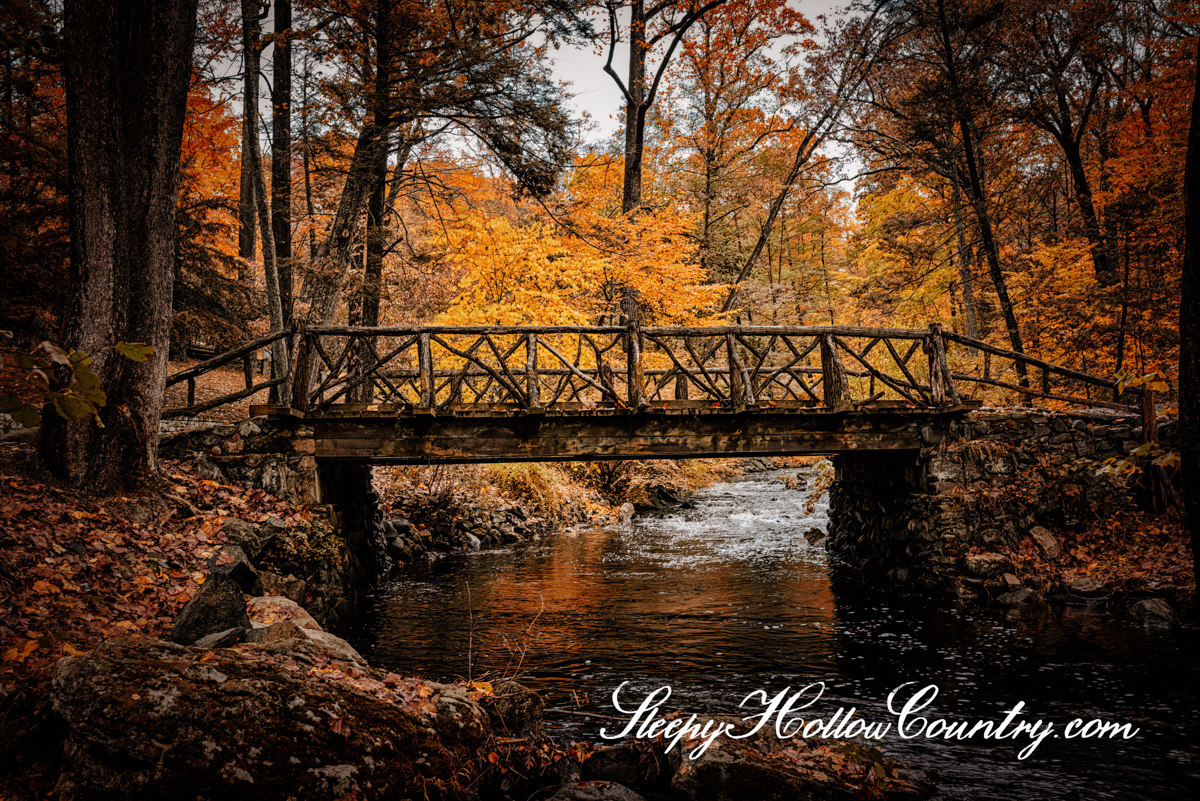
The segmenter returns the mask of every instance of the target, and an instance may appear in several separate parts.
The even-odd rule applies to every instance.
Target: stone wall
[[[207,428],[186,430],[161,438],[160,457],[167,459],[187,459],[196,463],[203,474],[213,479],[261,489],[298,505],[309,505],[325,502],[321,496],[312,427],[300,421],[255,418],[238,423]]]
[[[298,562],[287,569],[306,582],[310,596],[305,603],[323,625],[336,625],[354,611],[360,597],[391,571],[394,563],[388,553],[378,495],[372,489],[369,465],[361,464],[329,464],[318,467],[312,427],[299,420],[256,418],[235,424],[181,432],[163,438],[159,455],[165,459],[184,459],[194,462],[202,474],[213,480],[266,491],[293,504],[309,507],[335,530],[343,545],[338,556]]]
[[[1023,410],[976,410],[940,429],[930,426],[922,430],[923,448],[919,451],[845,454],[834,457],[836,476],[830,490],[831,524],[827,550],[841,565],[892,582],[940,592],[969,593],[986,590],[993,595],[1022,591],[1032,582],[1014,576],[997,549],[1014,548],[1038,526],[1072,527],[1138,502],[1139,487],[1127,479],[1102,471],[1105,461],[1132,453],[1141,443],[1140,419],[1101,413],[1057,413]],[[1167,439],[1172,433],[1168,427],[1160,433]]]

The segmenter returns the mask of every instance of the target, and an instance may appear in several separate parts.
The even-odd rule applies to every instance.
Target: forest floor
[[[243,390],[246,384],[241,362],[209,371],[196,379],[195,403],[200,403]],[[248,418],[250,406],[268,403],[268,390],[262,390],[249,397],[200,413],[197,419],[228,423]],[[187,382],[180,382],[168,388],[165,393],[164,409],[184,408],[188,405]],[[199,364],[200,360],[172,361],[168,363],[168,376]],[[267,379],[256,371],[252,377],[256,383]]]

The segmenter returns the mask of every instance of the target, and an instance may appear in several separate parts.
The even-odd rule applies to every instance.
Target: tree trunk
[[[1007,289],[1006,280],[1000,265],[998,251],[988,207],[987,195],[977,155],[968,103],[959,80],[957,62],[950,36],[950,26],[947,18],[944,0],[937,0],[943,63],[953,94],[954,112],[959,129],[962,151],[966,163],[969,198],[980,232],[980,240],[1005,321],[1012,350],[1019,353],[1024,352],[1019,328]],[[1027,385],[1027,370],[1023,362],[1016,362],[1020,385]]]
[[[79,487],[98,493],[143,491],[152,485],[157,468],[158,431],[167,366],[177,232],[176,217],[181,148],[196,22],[197,0],[67,0],[64,7],[66,108],[70,215],[71,286],[63,344],[92,354],[94,369],[108,396],[100,411],[103,428],[92,421],[68,422],[48,410],[39,444],[40,457],[50,469]],[[140,341],[154,346],[154,355],[144,363],[134,363],[110,349],[119,341]]]
[[[1068,136],[1056,136],[1063,150],[1072,180],[1085,232],[1089,242],[1096,279],[1103,286],[1112,286],[1120,280],[1114,262],[1109,253],[1108,246],[1098,219],[1089,182],[1084,167],[1078,143]]]
[[[978,340],[979,332],[974,299],[973,276],[971,270],[971,254],[966,235],[966,225],[962,205],[962,192],[957,180],[952,180],[952,205],[956,237],[957,255],[955,260],[958,266],[962,292],[963,307],[967,336]]]
[[[1185,251],[1181,282],[1179,380],[1179,409],[1182,495],[1194,559],[1194,575],[1200,575],[1200,407],[1200,275],[1200,41],[1197,47],[1196,77],[1197,85],[1193,92],[1184,181],[1185,209]]]
[[[283,326],[290,327],[292,318],[293,285],[291,227],[292,161],[291,136],[291,44],[290,31],[292,23],[291,0],[274,0],[274,27],[275,37],[273,54],[271,188],[272,229],[274,238]]]
[[[632,0],[627,88],[630,96],[626,108],[624,160],[624,175],[622,211],[628,215],[642,203],[642,163],[644,148],[644,132],[647,109],[645,102],[646,88],[645,82],[646,64],[646,24],[644,0]]]
[[[271,332],[278,332],[284,329],[283,307],[282,307],[276,246],[272,229],[266,189],[259,153],[256,142],[250,151],[252,172],[254,179],[254,194],[262,244],[265,290]],[[272,378],[280,378],[290,366],[288,341],[285,337],[272,342]],[[290,387],[287,383],[271,389],[270,398],[273,403],[287,404],[290,400]]]
[[[255,255],[255,213],[254,180],[250,165],[255,161],[251,148],[257,148],[257,118],[260,24],[258,18],[258,0],[242,0],[243,99],[243,123],[241,153],[240,191],[238,208],[239,224],[239,255],[243,262],[239,266],[239,280],[246,285],[253,283],[252,265]]]

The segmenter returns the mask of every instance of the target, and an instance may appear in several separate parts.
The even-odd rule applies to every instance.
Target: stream
[[[812,477],[812,470],[792,468],[712,486],[695,494],[690,508],[639,516],[624,526],[502,548],[462,553],[405,568],[364,610],[348,637],[373,665],[434,680],[515,674],[548,698],[547,727],[570,729],[581,739],[599,740],[599,727],[625,724],[579,714],[614,715],[612,691],[623,682],[622,703],[627,706],[663,684],[673,688],[667,709],[729,715],[751,691],[777,692],[824,680],[825,694],[803,717],[828,717],[838,706],[855,707],[865,720],[893,722],[884,752],[931,774],[941,799],[1186,799],[1200,796],[1200,640],[1195,630],[1147,630],[1087,607],[988,608],[885,593],[830,569],[823,549],[809,546],[802,532],[828,524],[825,498],[808,509],[805,491],[785,489],[780,476]],[[1074,718],[1130,723],[1140,731],[1131,739],[1046,739],[1027,760],[1016,755],[1030,740],[901,739],[885,704],[889,693],[906,682],[937,685],[941,693],[921,714],[953,721],[999,720],[1020,700],[1025,720],[1053,720],[1057,730]]]

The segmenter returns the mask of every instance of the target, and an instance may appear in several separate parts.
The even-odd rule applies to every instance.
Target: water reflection
[[[1047,740],[1029,761],[1016,761],[1017,744],[976,741],[957,743],[888,740],[888,747],[914,764],[939,770],[943,799],[998,799],[1043,795],[1064,798],[1188,798],[1200,782],[1200,753],[1189,737],[1200,730],[1200,650],[1194,633],[1146,633],[1089,609],[1026,610],[962,609],[948,603],[885,596],[851,577],[830,577],[822,550],[810,548],[801,533],[827,521],[824,505],[807,512],[803,493],[786,490],[775,473],[717,486],[699,493],[694,509],[640,518],[628,527],[506,549],[459,555],[408,572],[383,591],[351,637],[373,664],[444,679],[490,672],[523,674],[526,682],[550,694],[552,705],[569,706],[561,693],[574,690],[591,694],[593,711],[610,713],[609,694],[624,680],[637,692],[672,684],[675,704],[698,711],[731,712],[748,691],[827,681],[826,712],[844,703],[871,719],[892,720],[882,705],[889,692],[904,681],[939,684],[935,714],[958,720],[997,719],[1018,700],[1027,702],[1029,716],[1064,722],[1076,717],[1131,721],[1143,731],[1136,740],[1115,742]],[[551,720],[594,738],[596,720],[561,714]]]

